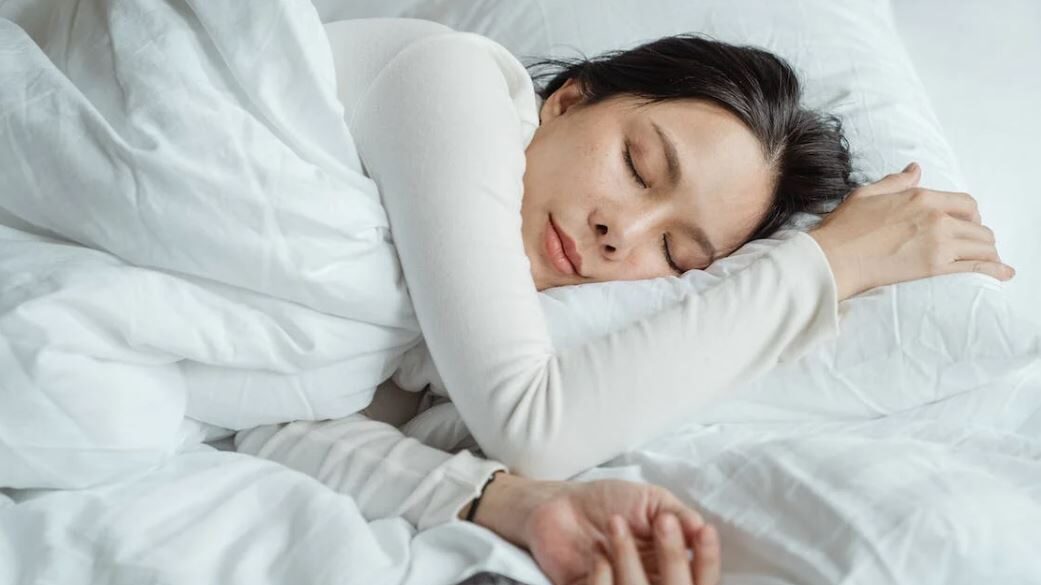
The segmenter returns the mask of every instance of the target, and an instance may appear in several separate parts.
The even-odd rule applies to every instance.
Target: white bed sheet
[[[1035,368],[992,398],[1021,413],[1033,412],[1033,423],[986,428],[967,423],[976,415],[972,409],[949,409],[939,415],[926,409],[878,421],[783,424],[760,422],[692,426],[582,475],[582,479],[617,478],[658,483],[693,502],[722,529],[727,584],[973,584],[981,582],[1031,583],[1041,572],[1033,540],[1041,514],[1041,368]],[[92,583],[339,583],[448,585],[480,569],[501,572],[535,585],[546,583],[526,554],[479,527],[456,522],[417,534],[400,518],[364,523],[350,499],[332,492],[313,479],[269,462],[197,445],[146,474],[90,490],[17,492],[14,502],[0,504],[0,583],[49,582],[73,585]]]

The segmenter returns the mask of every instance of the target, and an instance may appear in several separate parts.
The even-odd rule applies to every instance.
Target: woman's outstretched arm
[[[401,516],[421,530],[453,520],[480,492],[487,479],[505,467],[499,463],[476,457],[468,452],[448,453],[428,446],[401,433],[397,428],[359,413],[338,420],[316,421],[298,421],[286,424],[266,425],[238,432],[234,438],[237,451],[275,461],[314,477],[335,491],[352,496],[365,518],[369,520]]]
[[[695,555],[718,554],[718,544],[703,542],[705,534],[711,537],[716,533],[697,513],[666,490],[652,485],[613,480],[585,482],[558,482],[534,480],[506,473],[500,464],[478,458],[465,451],[452,454],[435,449],[406,436],[393,426],[356,414],[342,419],[263,426],[239,432],[234,439],[237,450],[276,461],[312,476],[334,490],[351,496],[367,520],[402,516],[422,530],[468,516],[474,497],[481,496],[472,520],[528,551],[555,584],[573,583],[588,572],[599,543],[606,541],[611,518],[618,517],[626,526],[626,531],[646,547],[651,539],[652,527],[664,515],[674,516]]]
[[[527,73],[505,49],[478,35],[451,33],[418,39],[385,66],[355,111],[352,127],[364,164],[380,188],[413,302],[433,360],[457,408],[484,451],[525,476],[560,479],[614,457],[688,418],[731,387],[767,371],[779,361],[799,357],[813,342],[837,333],[837,288],[825,254],[811,236],[802,233],[782,244],[718,286],[658,314],[582,346],[557,352],[551,343],[520,237],[525,138],[537,125],[534,96]]]

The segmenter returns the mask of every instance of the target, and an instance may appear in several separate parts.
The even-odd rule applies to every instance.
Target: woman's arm
[[[383,70],[356,111],[352,127],[364,163],[380,188],[417,315],[433,359],[457,408],[485,452],[525,476],[563,478],[617,455],[690,417],[722,392],[773,367],[779,360],[796,358],[818,339],[835,334],[838,322],[836,286],[824,253],[810,235],[799,234],[714,288],[629,327],[580,347],[558,352],[552,347],[520,238],[525,138],[537,123],[533,93],[527,73],[505,49],[477,35],[454,33],[423,38],[399,53]]]
[[[401,516],[421,530],[456,519],[461,511],[479,494],[486,481],[496,472],[505,470],[502,464],[476,457],[466,451],[452,454],[430,447],[404,435],[392,425],[370,419],[361,413],[341,419],[325,421],[299,421],[287,424],[261,426],[236,433],[235,440],[236,450],[278,462],[314,477],[333,490],[352,496],[366,520]]]
[[[627,531],[646,546],[654,522],[663,515],[676,516],[695,553],[705,552],[698,535],[714,532],[699,515],[666,490],[652,485],[613,480],[585,482],[554,482],[529,479],[506,473],[498,463],[477,458],[466,452],[452,454],[432,448],[403,435],[398,429],[359,414],[337,420],[270,425],[239,432],[234,439],[237,450],[275,461],[312,476],[334,490],[351,496],[366,519],[402,516],[421,530],[467,516],[474,498],[483,492],[474,515],[474,521],[517,545],[528,549],[554,583],[572,583],[587,573],[599,542],[606,540],[610,518],[617,517],[627,525]]]

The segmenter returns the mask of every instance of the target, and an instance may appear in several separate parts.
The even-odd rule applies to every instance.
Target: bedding
[[[3,373],[0,456],[0,486],[83,488],[160,461],[176,447],[176,431],[183,417],[235,428],[295,418],[337,418],[361,410],[419,333],[375,185],[362,172],[354,144],[342,120],[329,48],[312,8],[304,1],[241,7],[226,2],[179,5],[114,1],[90,7],[58,2],[48,23],[47,42],[39,46],[10,20],[0,21],[0,106],[5,116],[0,146],[1,209],[12,221],[0,227],[0,369]]]
[[[525,554],[477,526],[453,522],[418,534],[401,518],[367,522],[350,499],[286,467],[202,444],[225,428],[263,423],[281,409],[307,417],[353,412],[401,356],[421,356],[416,329],[401,288],[364,289],[364,270],[398,274],[375,193],[357,167],[352,142],[339,120],[331,67],[318,16],[306,1],[268,3],[123,1],[89,4],[10,1],[1,4],[0,59],[0,168],[4,207],[0,225],[0,373],[0,485],[79,489],[7,489],[0,494],[0,583],[453,583],[479,570],[501,571],[533,585],[546,582]],[[1033,582],[1041,572],[1033,544],[1041,506],[1041,331],[1007,307],[999,284],[981,277],[954,276],[879,289],[843,304],[850,335],[748,388],[692,423],[579,477],[612,477],[659,482],[695,504],[722,529],[727,584]],[[660,15],[633,1],[597,13],[579,4],[411,2],[318,3],[323,10],[426,10],[429,16],[501,27],[524,21],[518,39],[543,43],[569,29],[611,45],[667,32],[659,26],[716,31],[799,55],[814,99],[864,112],[855,143],[870,174],[919,159],[929,185],[959,181],[910,69],[891,39],[887,13],[874,2],[755,2],[663,3]],[[644,294],[671,295],[720,277],[711,270],[651,284],[653,292],[608,287],[591,294],[633,297],[609,319],[549,295],[543,298],[544,311],[564,310],[561,344],[622,324],[648,308]],[[117,214],[128,230],[104,230],[96,213]],[[248,389],[262,390],[270,402],[241,403]],[[49,163],[46,173],[27,174],[29,157]],[[97,450],[71,456],[65,448],[86,442]],[[305,238],[292,239],[282,227],[305,225]],[[335,396],[317,392],[332,380],[344,382]],[[172,67],[181,77],[173,84],[154,71]],[[714,270],[722,270],[757,250],[751,247]],[[21,413],[43,411],[49,419],[26,418]]]

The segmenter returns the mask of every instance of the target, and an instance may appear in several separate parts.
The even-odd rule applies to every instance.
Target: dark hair
[[[531,65],[535,82],[549,79],[537,92],[546,99],[570,79],[580,82],[586,104],[593,104],[618,95],[628,94],[645,99],[649,103],[678,99],[699,99],[710,100],[735,114],[760,141],[766,159],[775,172],[775,185],[770,208],[751,235],[750,240],[767,237],[783,226],[796,212],[827,213],[859,184],[851,177],[851,155],[839,118],[802,107],[800,83],[792,67],[780,57],[759,48],[734,45],[695,35],[686,34],[662,38],[627,50],[609,52],[590,59],[545,59]]]

